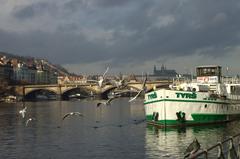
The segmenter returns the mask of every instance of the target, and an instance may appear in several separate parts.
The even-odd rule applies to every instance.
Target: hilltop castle
[[[170,70],[165,67],[167,66],[162,65],[160,70],[157,70],[156,65],[154,65],[153,76],[158,76],[160,78],[172,78],[176,77],[177,73],[175,70]]]

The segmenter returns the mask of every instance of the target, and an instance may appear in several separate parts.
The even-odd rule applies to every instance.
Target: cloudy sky
[[[228,66],[232,74],[240,73],[240,0],[125,0],[14,0],[0,0],[0,50],[14,54],[32,56],[47,59],[53,63],[60,64],[72,72],[84,74],[93,74],[99,72],[103,72],[109,66],[112,73],[118,72],[127,73],[136,73],[147,72],[151,73],[155,64],[159,67],[164,63],[168,69],[175,69],[181,73],[192,72],[197,65],[210,64],[216,64],[221,65],[226,68]]]

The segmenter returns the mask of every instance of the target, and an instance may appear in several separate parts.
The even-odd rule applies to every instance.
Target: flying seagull
[[[97,107],[99,107],[101,105],[110,105],[113,99],[118,98],[116,97],[112,97],[106,100],[102,100],[97,103]]]
[[[144,90],[140,90],[134,97],[129,100],[129,102],[131,102],[135,100],[138,96],[141,96],[139,95],[143,93],[141,92],[144,92]]]
[[[135,118],[134,123],[136,125],[140,124],[146,121],[146,119],[136,120]]]
[[[110,81],[110,83],[118,88],[123,88],[127,86],[125,79],[121,76],[120,77],[116,76],[115,75],[115,79]]]
[[[103,77],[104,80],[105,76],[109,69],[109,67],[107,67],[107,68],[102,77]]]
[[[62,119],[63,120],[68,117],[74,115],[83,116],[83,114],[79,112],[71,112],[66,114],[65,114]]]
[[[139,96],[143,93],[145,92],[146,87],[145,87],[147,79],[147,75],[146,75],[142,85],[141,91],[140,89],[139,92],[135,95],[137,96],[135,96],[128,101],[131,102],[133,101]]]
[[[107,68],[103,75],[101,76],[100,77],[99,82],[98,80],[99,87],[102,87],[102,85],[105,79],[106,73],[108,72],[109,68],[108,66]]]
[[[25,126],[27,127],[29,123],[30,122],[37,119],[34,118],[30,118],[26,121]]]
[[[105,79],[106,73],[108,72],[109,68],[108,66],[107,68],[103,75],[99,77],[99,80],[86,80],[90,82],[94,82],[98,83],[99,87],[102,87],[103,83]]]
[[[22,116],[22,118],[25,118],[25,115],[27,107],[26,106],[21,110],[20,109],[19,114],[23,115]]]

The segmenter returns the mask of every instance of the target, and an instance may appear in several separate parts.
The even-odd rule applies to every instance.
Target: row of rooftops
[[[50,71],[48,70],[52,68],[45,67],[47,66],[45,65],[44,64],[45,60],[38,60],[31,58],[24,60],[20,60],[16,58],[9,58],[5,56],[1,56],[0,54],[0,67],[12,67],[14,69],[26,68],[28,69],[42,71]]]

